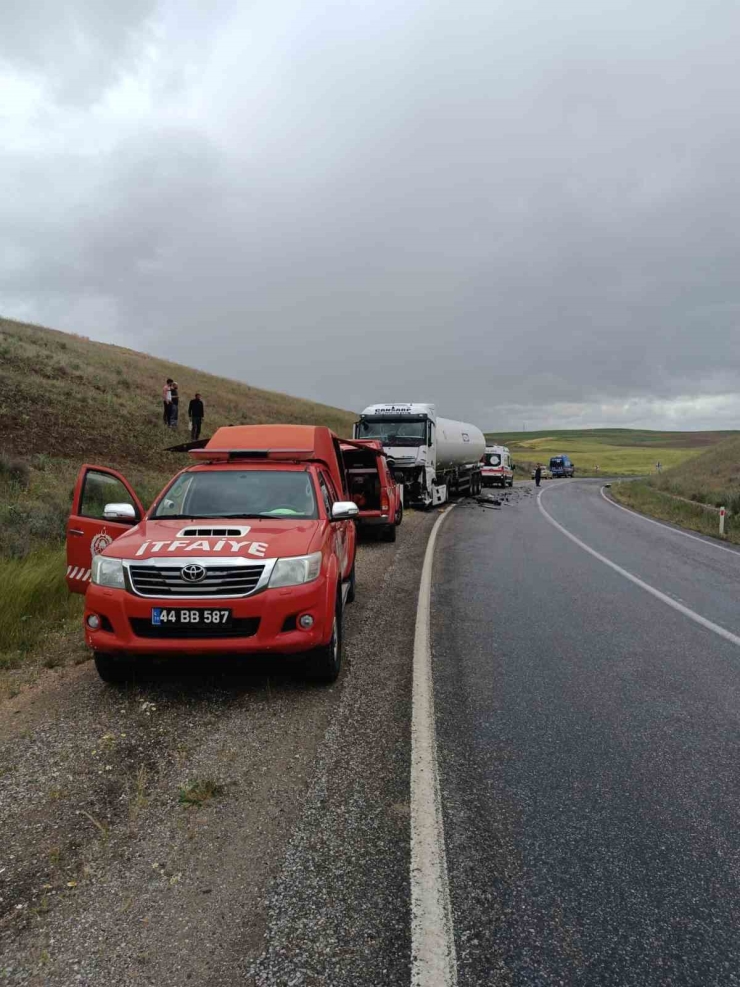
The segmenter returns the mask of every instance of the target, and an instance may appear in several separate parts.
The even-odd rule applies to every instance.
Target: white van
[[[495,445],[486,447],[484,454],[481,460],[481,470],[483,486],[500,485],[502,488],[506,486],[513,487],[513,465],[508,447]]]

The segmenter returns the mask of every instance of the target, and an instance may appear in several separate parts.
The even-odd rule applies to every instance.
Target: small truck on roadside
[[[203,448],[190,449],[191,463],[178,473],[146,511],[130,484],[119,472],[103,466],[84,465],[79,472],[67,527],[67,585],[72,592],[85,593],[84,628],[100,677],[109,682],[125,681],[149,657],[163,658],[174,664],[186,656],[237,656],[245,661],[254,655],[301,656],[310,677],[327,683],[336,680],[342,664],[342,610],[354,597],[357,505],[350,499],[340,439],[325,427],[294,425],[256,425],[219,428]]]
[[[395,482],[392,469],[386,458],[381,442],[377,440],[342,440],[341,448],[348,481],[349,496],[358,506],[357,524],[361,528],[375,528],[388,541],[395,542],[397,529],[403,518],[403,487]]]

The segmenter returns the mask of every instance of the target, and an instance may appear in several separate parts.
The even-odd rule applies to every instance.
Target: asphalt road
[[[610,985],[617,987],[730,987],[740,982],[740,648],[651,595],[570,540],[540,513],[532,488],[519,488],[511,503],[494,512],[467,503],[457,507],[443,525],[437,547],[432,622],[436,717],[442,796],[459,987]],[[599,482],[563,481],[545,485],[541,502],[552,517],[586,544],[654,588],[729,631],[739,633],[740,556],[628,514],[602,499]]]

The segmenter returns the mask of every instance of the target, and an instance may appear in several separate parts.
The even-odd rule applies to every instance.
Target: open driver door
[[[86,464],[81,467],[76,481],[71,512],[67,523],[66,544],[67,562],[66,579],[68,588],[71,592],[84,593],[90,580],[93,555],[99,554],[117,538],[141,520],[145,513],[142,505],[129,483],[121,474],[110,468]],[[105,512],[107,505],[118,510]]]

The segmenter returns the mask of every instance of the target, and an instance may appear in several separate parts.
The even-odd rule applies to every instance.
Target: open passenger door
[[[85,464],[80,468],[75,487],[71,512],[68,518],[66,540],[67,562],[66,579],[68,588],[71,592],[84,593],[90,580],[92,557],[100,553],[114,540],[141,520],[145,513],[142,504],[125,478],[114,470],[104,467]],[[128,512],[121,510],[117,519],[105,513],[106,504],[122,508],[126,505],[133,509],[133,517],[123,517]]]

